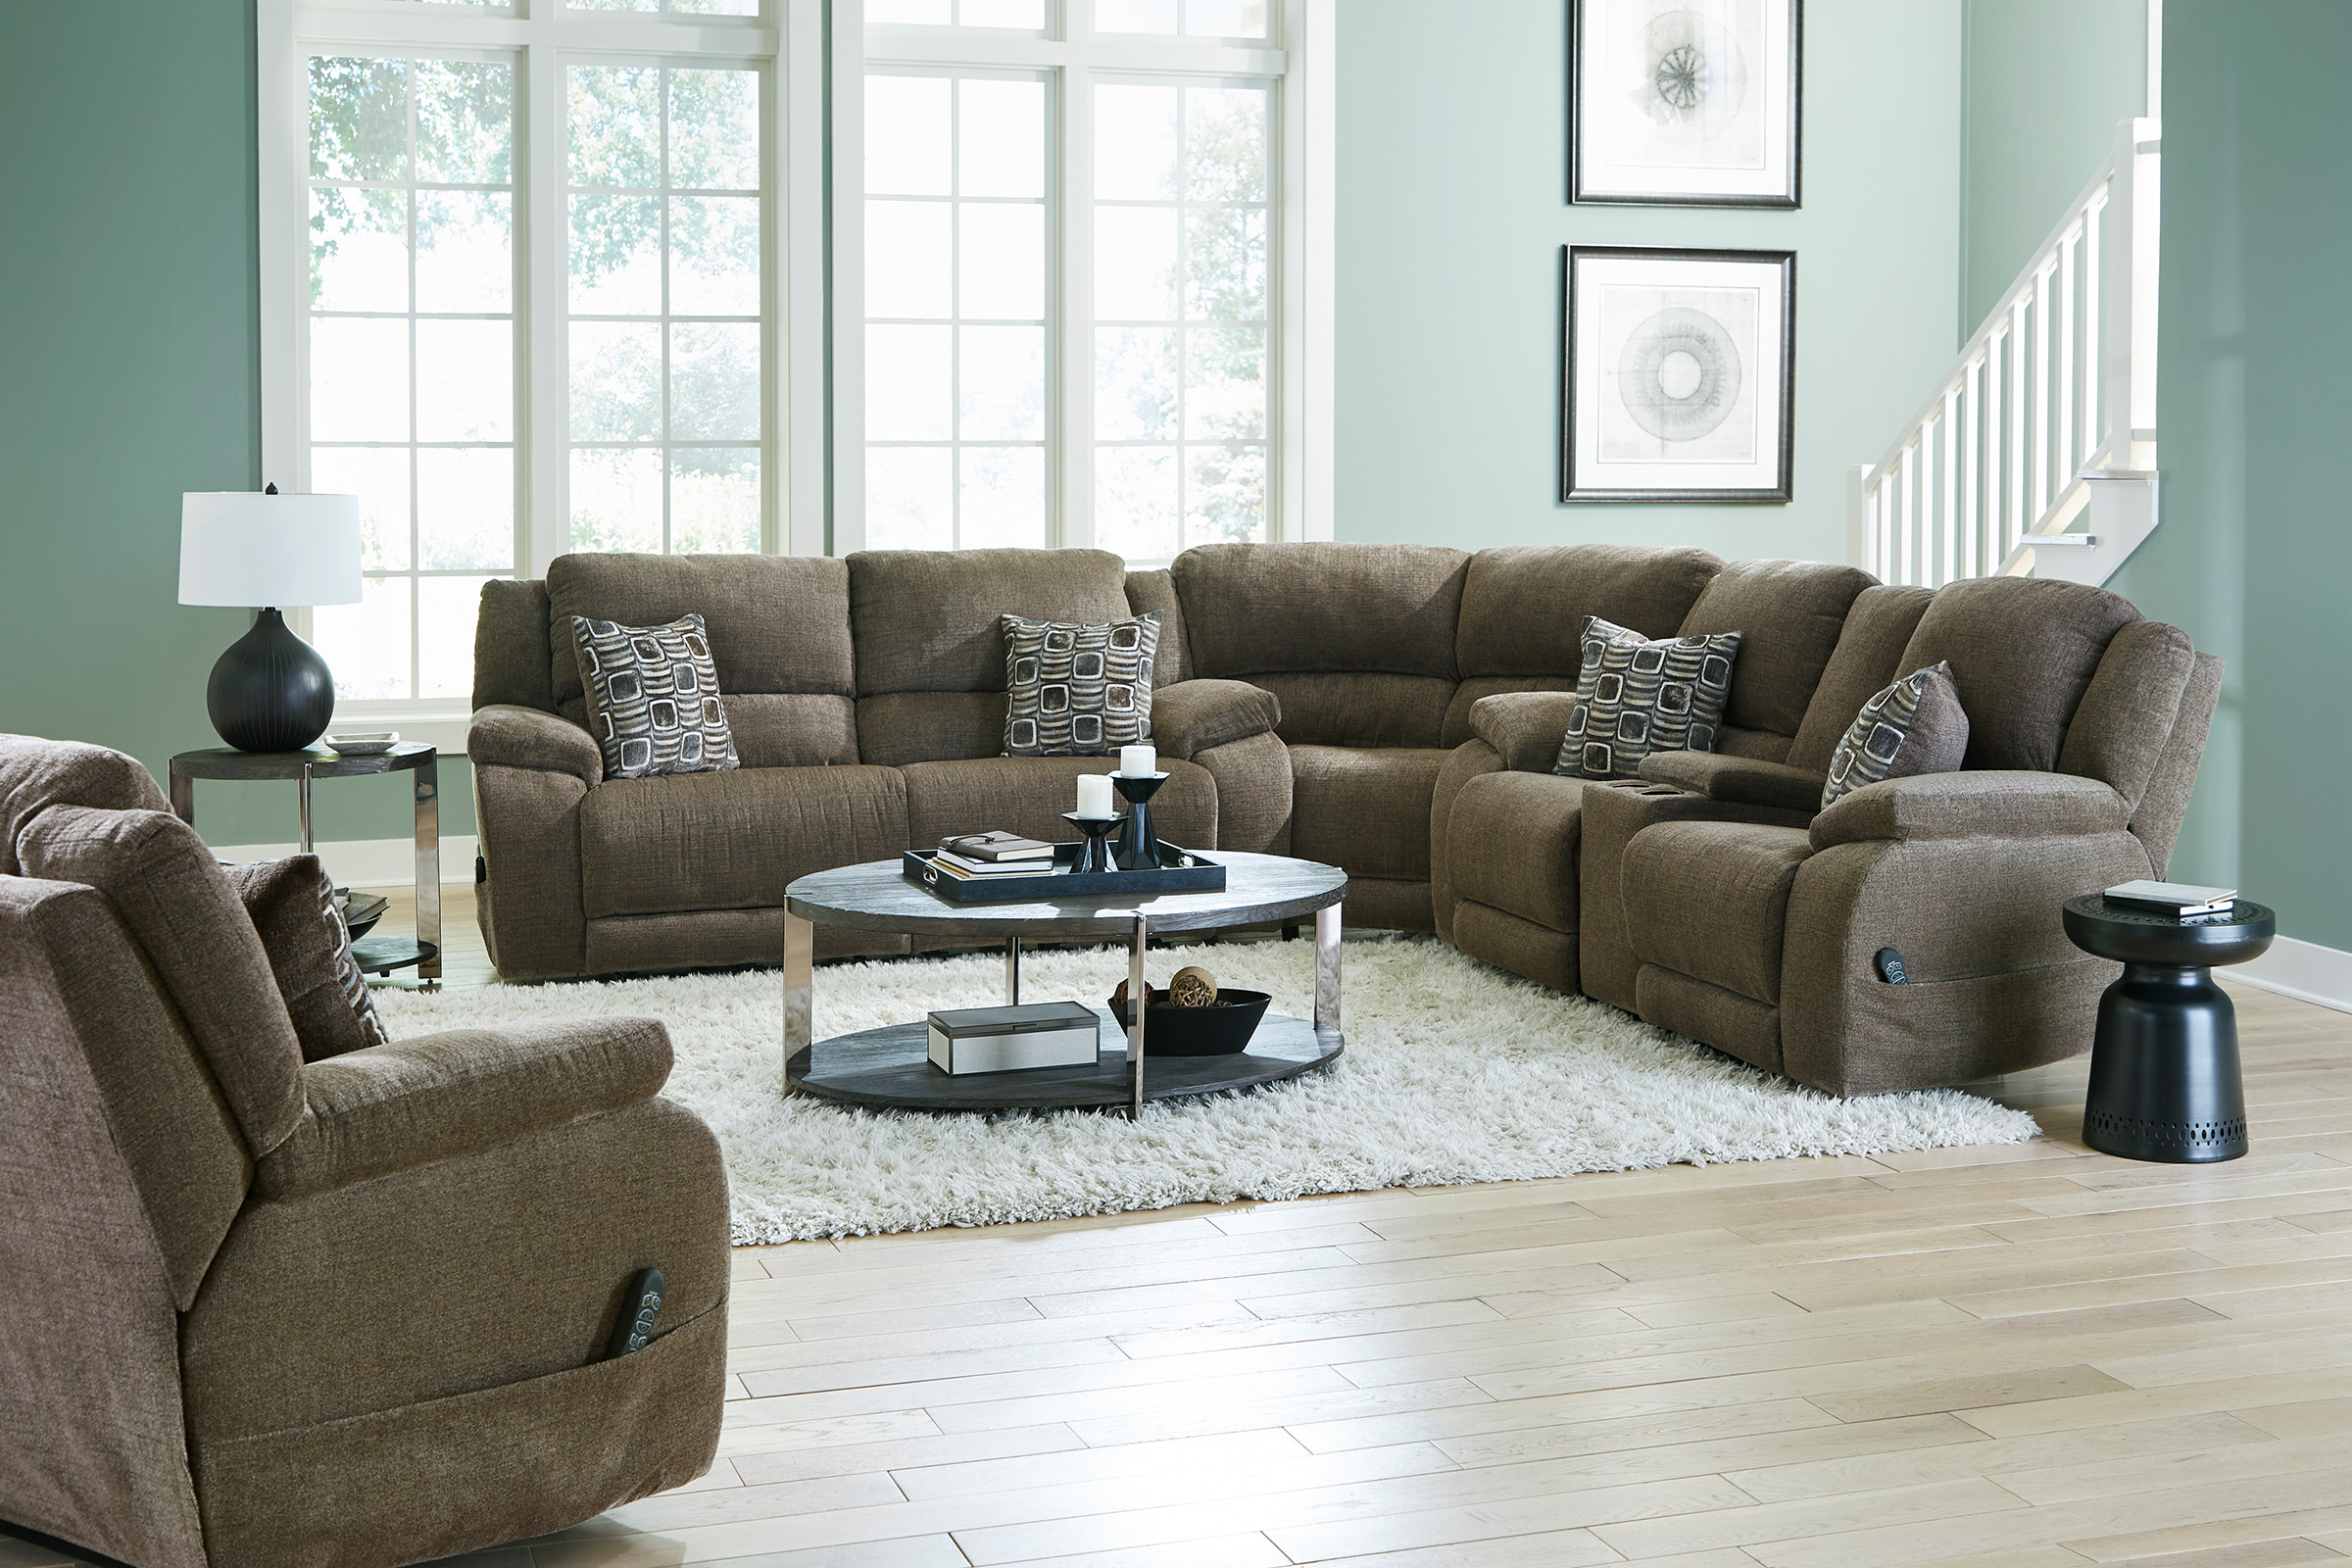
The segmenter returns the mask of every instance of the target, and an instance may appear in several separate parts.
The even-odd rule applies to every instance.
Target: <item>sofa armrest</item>
[[[1816,851],[1839,844],[1880,840],[1909,841],[1987,837],[2016,839],[2123,832],[2131,816],[2131,806],[2105,782],[2074,775],[2027,770],[1984,770],[1901,777],[1867,786],[1840,798],[1813,819],[1809,836]]]
[[[467,735],[466,751],[469,761],[573,774],[591,788],[602,782],[602,751],[588,730],[557,714],[520,706],[491,705],[474,710]]]
[[[1152,694],[1151,738],[1161,755],[1187,760],[1205,750],[1275,731],[1280,721],[1280,706],[1273,693],[1241,681],[1203,678],[1173,683]]]
[[[1722,802],[1769,807],[1811,814],[1819,808],[1827,777],[1788,764],[1711,753],[1682,750],[1649,754],[1641,764],[1640,776],[1646,781],[1667,784]]]
[[[478,1153],[585,1116],[625,1107],[656,1095],[669,1074],[672,1050],[663,1024],[647,1018],[586,1018],[502,1028],[454,1030],[356,1051],[311,1064],[303,1070],[307,1106],[293,1133],[255,1167],[255,1188],[264,1198],[284,1200],[437,1161]]]
[[[1523,692],[1496,694],[1472,704],[1470,718],[1471,732],[1494,748],[1508,771],[1553,772],[1576,700],[1574,692]]]

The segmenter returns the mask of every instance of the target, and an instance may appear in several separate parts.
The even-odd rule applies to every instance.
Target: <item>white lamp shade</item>
[[[362,597],[360,507],[357,495],[203,492],[183,494],[178,603],[185,605],[254,607],[297,607],[358,603]]]

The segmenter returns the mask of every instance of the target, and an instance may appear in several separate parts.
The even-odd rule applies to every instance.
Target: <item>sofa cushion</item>
[[[1161,615],[1161,630],[1154,661],[1153,683],[1157,688],[1193,679],[1187,629],[1171,570],[1166,567],[1126,572],[1125,587],[1130,612],[1138,616],[1156,610]]]
[[[2143,618],[2130,603],[2105,590],[2053,579],[1995,577],[1955,582],[1937,591],[1900,658],[1905,671],[1946,662],[1971,724],[1968,769],[2055,769],[2069,725],[2110,641],[2119,628]],[[2150,712],[2149,723],[2170,723],[2170,712]]]
[[[1709,581],[1680,627],[1685,636],[1738,630],[1742,638],[1723,721],[1729,725],[1794,736],[1838,640],[1850,604],[1876,580],[1858,567],[1808,561],[1753,560],[1730,563]]]
[[[319,1061],[351,1051],[388,1044],[389,1038],[353,955],[350,934],[334,904],[334,888],[315,854],[227,867],[226,873],[259,936],[294,1026],[305,1061]]]
[[[1383,673],[1258,673],[1248,677],[1248,683],[1273,694],[1280,706],[1279,735],[1291,744],[1352,747],[1433,747],[1445,744],[1443,729],[1455,687],[1452,681],[1429,676]]]
[[[548,587],[544,580],[492,578],[482,582],[476,620],[471,707],[512,706],[553,710],[556,705],[551,676]]]
[[[586,794],[580,806],[582,906],[587,917],[782,905],[784,889],[795,878],[819,869],[894,857],[906,847],[906,790],[898,769],[872,766],[743,769],[607,782]]]
[[[1008,756],[1107,755],[1150,736],[1154,659],[1161,616],[1155,612],[1137,617],[1102,623],[1039,620],[1008,614],[1004,616],[1007,700],[1003,751]]]
[[[1797,870],[1813,852],[1803,828],[1713,821],[1674,821],[1643,828],[1629,841],[1622,863],[1622,884],[1631,945],[1640,958],[1763,1003],[1779,1003],[1787,907]]]
[[[1642,760],[1656,750],[1712,750],[1740,649],[1741,633],[1730,631],[1653,641],[1592,615],[1586,622],[1582,671],[1554,773],[1599,779],[1637,777]]]
[[[24,874],[15,850],[19,833],[36,813],[55,804],[123,810],[168,811],[169,804],[153,776],[136,760],[122,752],[89,744],[13,735],[0,738],[0,874]]]
[[[1950,681],[1948,665],[1939,663],[1897,679],[1864,705],[1835,754],[1819,801],[1824,809],[1847,793],[1886,779],[1957,771],[1967,751],[1969,721]]]
[[[1578,930],[1578,858],[1586,781],[1529,772],[1499,771],[1471,778],[1455,797],[1449,823],[1449,875],[1454,894],[1564,933]]]
[[[1424,676],[1450,682],[1456,677],[1454,646],[1468,555],[1435,546],[1302,542],[1200,546],[1180,554],[1171,568],[1187,619],[1195,676],[1245,678],[1259,672],[1381,672]]]
[[[861,698],[855,703],[858,759],[871,765],[902,766],[924,761],[993,757],[1002,754],[1007,699],[1004,692],[901,692]]]
[[[578,656],[588,728],[599,743],[606,778],[616,779],[729,769],[739,765],[701,614],[688,613],[664,625],[638,626],[575,615],[568,617]]]
[[[1703,549],[1585,544],[1570,546],[1503,546],[1481,551],[1471,559],[1465,575],[1456,644],[1458,669],[1461,677],[1545,675],[1573,682],[1580,668],[1583,620],[1596,614],[1652,638],[1674,635],[1724,563]]]
[[[1003,615],[1064,621],[1109,622],[1130,616],[1123,563],[1111,553],[1092,550],[981,549],[977,550],[858,552],[848,557],[850,627],[856,651],[857,692],[861,697],[902,692],[1002,693],[1006,690]],[[968,756],[985,756],[1001,751],[1001,739]]]
[[[1825,773],[1829,760],[1863,702],[1914,665],[1896,665],[1935,593],[1930,588],[1907,586],[1878,586],[1865,589],[1850,605],[1838,641],[1786,757],[1789,764]]]
[[[1070,757],[1030,758],[990,757],[910,764],[903,769],[910,845],[930,848],[953,836],[997,829],[1051,842],[1067,842],[1077,836],[1061,816],[1075,807],[1076,779],[1083,774],[1107,774],[1115,770],[1117,758]],[[1152,799],[1153,823],[1161,839],[1190,849],[1216,848],[1217,789],[1209,772],[1195,763],[1167,758],[1160,764],[1169,777]]]
[[[1293,794],[1292,853],[1298,858],[1339,865],[1352,876],[1426,880],[1430,874],[1430,811],[1438,775],[1451,752],[1446,749],[1390,747],[1370,749],[1307,745],[1292,747]]]
[[[856,702],[850,698],[829,694],[722,693],[720,698],[738,760],[746,767],[852,765],[859,761]]]
[[[25,876],[86,885],[105,895],[188,1026],[253,1156],[265,1155],[289,1134],[303,1111],[301,1046],[259,937],[218,862],[191,827],[167,811],[111,809],[59,804],[44,808],[20,829],[15,846]]]
[[[823,558],[748,555],[681,556],[590,553],[560,557],[550,564],[546,577],[553,702],[557,710],[580,722],[583,692],[569,620],[573,614],[633,625],[662,624],[693,612],[703,616],[720,690],[729,693],[820,693],[846,697],[853,694],[853,664],[848,609],[849,573],[844,562]]]

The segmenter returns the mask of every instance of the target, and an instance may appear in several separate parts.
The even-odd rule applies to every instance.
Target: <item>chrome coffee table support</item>
[[[1004,966],[1005,1005],[1018,1005],[1020,1002],[1020,938],[1008,936],[1005,940]]]
[[[787,910],[785,917],[785,948],[783,967],[783,1055],[787,1070],[795,1054],[809,1048],[812,1042],[812,923]],[[788,1097],[794,1092],[787,1077],[782,1090]]]
[[[1343,905],[1334,904],[1315,912],[1316,943],[1313,1022],[1318,1034],[1327,1030],[1336,1033],[1342,1029],[1341,1004],[1341,950]]]
[[[1128,989],[1131,1023],[1128,1032],[1128,1059],[1131,1095],[1129,1113],[1131,1121],[1140,1120],[1144,1098],[1145,1029],[1148,1006],[1148,984],[1144,970],[1149,932],[1149,917],[1140,910],[1135,913]]]

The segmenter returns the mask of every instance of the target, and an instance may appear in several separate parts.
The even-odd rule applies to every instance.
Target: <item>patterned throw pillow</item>
[[[1970,725],[1946,662],[1939,662],[1899,679],[1867,701],[1834,752],[1821,803],[1824,809],[1846,793],[1886,779],[1959,770],[1968,745]]]
[[[1717,727],[1727,700],[1733,664],[1743,634],[1734,631],[1652,641],[1596,616],[1587,616],[1582,635],[1582,667],[1570,721],[1553,772],[1560,775],[1599,779],[1638,777],[1642,760],[1655,751],[1712,751]]]
[[[294,1026],[305,1061],[320,1060],[358,1049],[385,1044],[389,1039],[353,955],[349,933],[334,906],[332,885],[316,855],[299,855],[281,859],[222,867],[256,929]]]
[[[600,742],[607,777],[629,779],[664,774],[732,769],[740,766],[723,708],[702,615],[689,613],[664,626],[631,627],[575,615],[571,618],[591,730]]]
[[[1154,611],[1133,619],[1107,623],[1063,623],[1004,614],[1008,697],[1004,738],[1006,756],[1102,756],[1150,737],[1152,670],[1162,612]]]

